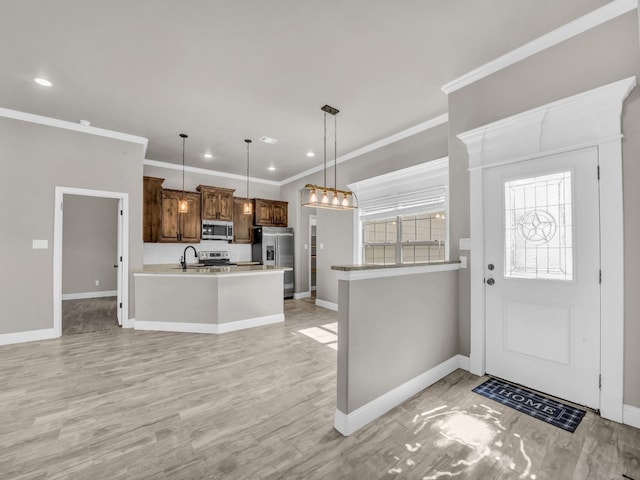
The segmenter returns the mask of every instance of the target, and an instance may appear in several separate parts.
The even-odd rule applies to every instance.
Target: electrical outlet
[[[100,282],[99,280],[95,280],[95,285],[98,286],[99,286]]]
[[[460,266],[462,269],[466,269],[467,267],[467,257],[465,256],[460,256],[460,260],[461,264]]]

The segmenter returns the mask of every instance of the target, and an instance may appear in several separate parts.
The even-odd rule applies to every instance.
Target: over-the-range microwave
[[[202,220],[202,240],[226,240],[230,241],[233,240],[233,223],[228,221],[206,220]]]

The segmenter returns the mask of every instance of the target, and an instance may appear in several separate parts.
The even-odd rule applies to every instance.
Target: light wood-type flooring
[[[115,297],[105,297],[85,299],[65,300],[62,303],[62,332],[63,336],[74,334],[100,331],[107,330],[117,330],[119,327],[117,321],[117,298]]]
[[[470,392],[485,379],[458,370],[347,439],[332,429],[335,405],[336,350],[298,331],[315,327],[331,332],[337,314],[300,300],[285,301],[285,323],[219,335],[114,330],[74,335],[53,340],[0,347],[0,479],[131,479],[329,479],[416,479],[435,480],[466,479],[595,480],[631,478],[640,480],[640,430],[606,421],[589,412],[573,435]]]

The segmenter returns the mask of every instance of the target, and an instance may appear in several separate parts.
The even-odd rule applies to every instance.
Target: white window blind
[[[445,186],[442,187],[403,193],[390,196],[365,199],[359,200],[359,212],[361,220],[371,220],[392,217],[399,215],[406,215],[436,212],[445,210]]]
[[[399,170],[348,185],[358,195],[359,214],[361,219],[371,220],[400,215],[444,211],[446,206],[446,190],[448,183],[448,159],[447,157]]]

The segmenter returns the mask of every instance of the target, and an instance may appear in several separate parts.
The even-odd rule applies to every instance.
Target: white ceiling
[[[440,90],[443,84],[539,36],[605,4],[605,0],[327,0],[0,0],[0,106],[70,121],[89,119],[94,126],[149,138],[148,159],[181,164],[181,131],[190,135],[186,145],[186,165],[242,175],[246,173],[246,146],[243,139],[252,137],[251,176],[281,181],[322,163],[323,105],[328,104],[342,110],[338,117],[338,155],[345,154],[447,112],[447,96]],[[33,77],[46,77],[55,84],[51,88],[35,85]],[[275,146],[257,142],[264,135],[279,139]],[[205,151],[215,154],[212,160],[203,159]],[[310,149],[317,154],[313,159],[305,156]]]

